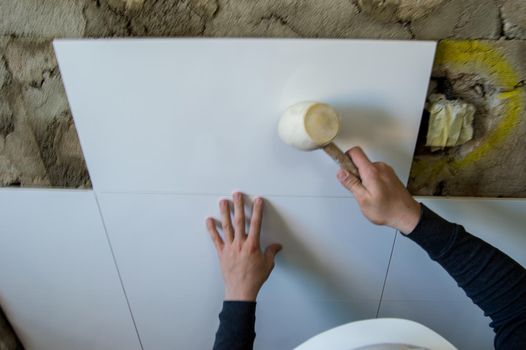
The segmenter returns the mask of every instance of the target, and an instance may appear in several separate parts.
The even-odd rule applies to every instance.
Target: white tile
[[[266,349],[268,344],[275,344],[271,348],[278,349],[296,345],[316,331],[342,323],[351,318],[374,317],[380,296],[395,232],[390,229],[374,226],[363,218],[352,198],[309,198],[269,197],[266,203],[262,237],[265,245],[272,241],[280,242],[285,247],[278,257],[276,267],[260,294],[257,329],[259,349]],[[189,196],[158,194],[114,194],[99,194],[102,210],[130,302],[145,349],[196,348],[209,348],[212,344],[217,326],[217,315],[221,306],[223,285],[216,254],[204,225],[204,217],[218,214],[218,196]],[[189,336],[197,328],[201,336]]]
[[[463,291],[457,285],[453,278],[437,263],[431,260],[425,251],[416,244],[400,234],[398,234],[394,248],[384,293],[383,300],[401,300],[464,301],[468,299]]]
[[[500,249],[524,266],[526,266],[526,236],[523,231],[526,226],[526,200],[455,199],[451,198],[445,199],[419,198],[423,203],[449,221],[461,224],[465,227],[467,231],[479,237]],[[455,282],[440,265],[430,259],[426,252],[407,238],[399,235],[396,240],[384,294],[384,300],[399,300],[469,301],[464,292],[457,286]]]
[[[343,128],[337,143],[344,148],[359,144],[376,160],[388,160],[405,182],[409,172],[435,49],[434,42],[367,41],[363,40],[189,39],[127,40],[59,40],[55,45],[60,68],[95,190],[104,191],[174,192],[207,194],[228,193],[236,187],[257,194],[350,196],[334,179],[337,167],[322,151],[306,153],[292,149],[281,142],[277,134],[277,122],[287,106],[302,100],[317,100],[333,104],[343,117]]]
[[[494,334],[493,330],[489,327],[490,319],[484,316],[482,311],[467,299],[463,301],[442,302],[424,301],[388,302],[382,300],[379,317],[392,317],[408,319],[418,322],[432,329],[444,337],[459,349],[466,350],[487,350],[494,349],[493,344]]]
[[[93,193],[89,191],[10,190],[4,189],[0,191],[0,209],[2,213],[0,224],[0,301],[27,350],[114,349],[140,349],[139,342],[111,254]]]

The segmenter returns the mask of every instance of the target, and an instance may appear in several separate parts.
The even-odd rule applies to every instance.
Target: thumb
[[[349,172],[343,169],[340,169],[337,174],[337,177],[341,184],[347,189],[352,192],[355,198],[360,198],[364,196],[367,190],[363,185],[359,178],[355,176]]]
[[[275,243],[270,245],[265,249],[265,255],[268,261],[272,263],[273,263],[276,255],[282,248],[282,245],[280,244]]]

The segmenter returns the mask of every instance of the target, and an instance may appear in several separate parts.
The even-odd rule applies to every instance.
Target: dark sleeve
[[[407,236],[419,245],[453,277],[471,300],[483,310],[485,315],[490,317],[492,321],[490,325],[496,333],[494,344],[496,349],[526,349],[526,270],[511,258],[496,248],[469,233],[460,225],[448,222],[427,208],[422,204],[420,221],[412,233]]]
[[[256,302],[232,301],[224,301],[222,310],[219,315],[220,323],[216,336],[213,350],[252,350],[254,340],[256,335],[254,330],[255,318]]]

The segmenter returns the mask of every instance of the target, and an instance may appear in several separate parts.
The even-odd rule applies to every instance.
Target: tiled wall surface
[[[130,194],[96,194],[88,191],[0,190],[0,205],[6,215],[0,226],[0,277],[3,281],[0,292],[7,313],[27,349],[111,349],[125,344],[127,349],[163,349],[186,347],[208,348],[212,344],[222,300],[222,283],[213,247],[201,222],[206,214],[216,212],[217,197],[211,196],[185,196]],[[285,247],[269,280],[261,292],[258,305],[256,349],[289,349],[321,331],[354,320],[377,317],[399,317],[417,321],[437,331],[461,349],[491,349],[493,337],[488,318],[466,297],[449,276],[414,243],[399,235],[393,245],[394,231],[368,224],[358,215],[352,215],[354,202],[351,198],[316,200],[269,198],[263,241],[279,240]],[[524,265],[526,240],[522,229],[526,221],[521,214],[526,210],[526,202],[510,200],[423,199],[424,203],[448,219],[461,223],[474,234],[493,244]],[[338,232],[341,224],[333,221],[336,216],[350,222],[348,232]],[[297,220],[295,228],[288,227],[283,223]],[[304,216],[303,213],[317,211],[318,215]],[[32,220],[24,219],[30,211]]]
[[[184,40],[178,44],[154,41],[116,45],[61,42],[58,57],[94,187],[94,191],[0,190],[0,208],[6,217],[0,223],[0,294],[4,308],[27,349],[136,349],[211,348],[222,300],[222,282],[215,253],[204,227],[204,217],[217,214],[217,201],[238,183],[251,195],[263,195],[267,198],[262,243],[277,241],[283,244],[274,273],[261,292],[258,305],[256,350],[289,349],[319,332],[352,320],[385,316],[412,318],[442,333],[461,349],[491,349],[489,323],[440,268],[412,243],[389,228],[371,225],[363,218],[353,198],[339,187],[334,177],[336,166],[320,153],[301,153],[275,141],[277,110],[299,100],[325,96],[347,115],[360,116],[354,129],[344,125],[339,144],[346,147],[358,130],[364,138],[359,142],[375,159],[390,162],[406,182],[434,51],[434,43],[361,42],[327,47],[314,55],[304,46],[287,41],[277,45],[264,40],[251,42],[262,55],[256,62],[241,59],[251,52],[213,49],[220,43],[231,45],[237,41],[214,41],[205,49]],[[520,201],[424,200],[434,210],[458,222],[525,264],[524,203]],[[395,89],[378,84],[381,64],[368,64],[367,57],[392,60],[409,88]],[[262,100],[259,112],[246,113],[268,93],[281,102],[279,107]],[[283,52],[287,52],[276,72],[265,62]],[[301,68],[287,80],[278,73],[293,63]],[[204,56],[213,54],[222,70],[216,73]],[[334,98],[337,91],[357,97],[353,101]],[[251,90],[243,83],[248,75],[257,80]],[[184,88],[188,93],[185,100],[171,92]],[[181,64],[167,73],[167,63],[177,60]],[[131,69],[143,84],[128,80]],[[180,44],[192,55],[180,56]],[[93,99],[107,107],[103,114]],[[193,110],[192,118],[186,118],[183,110]]]

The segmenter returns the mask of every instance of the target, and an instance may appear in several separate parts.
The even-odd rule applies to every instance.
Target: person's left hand
[[[233,194],[234,210],[234,225],[232,225],[230,204],[227,199],[220,200],[221,224],[224,235],[220,236],[214,218],[207,218],[206,223],[208,231],[215,245],[219,258],[225,286],[225,300],[236,301],[255,301],[259,291],[273,269],[275,256],[282,248],[280,244],[270,244],[263,253],[260,246],[260,236],[263,207],[263,199],[258,197],[254,199],[251,221],[248,236],[246,231],[243,194],[238,192]]]

